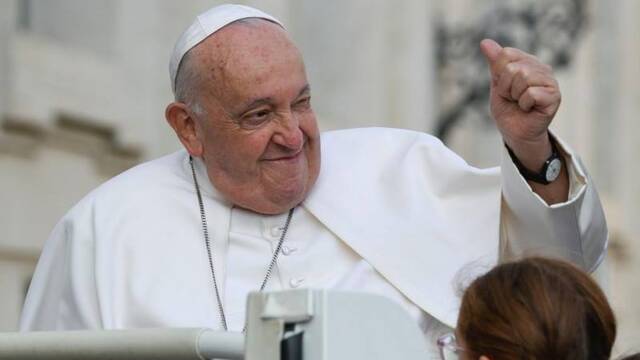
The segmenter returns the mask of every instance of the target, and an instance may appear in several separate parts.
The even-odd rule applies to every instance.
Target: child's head
[[[529,258],[520,261],[502,264],[475,280],[464,293],[457,328],[458,343],[463,349],[464,359],[479,359],[482,355],[490,359],[609,359],[616,334],[616,324],[614,315],[603,292],[590,276],[571,264],[562,261],[540,258]]]

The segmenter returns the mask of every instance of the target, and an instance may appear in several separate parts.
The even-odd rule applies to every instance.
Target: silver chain
[[[200,189],[197,179],[193,162],[193,157],[190,156],[189,159],[197,197],[199,206],[202,228],[209,264],[219,312],[222,327],[226,331],[228,331],[228,327],[223,305],[221,298],[219,289],[216,278],[212,253],[212,244],[210,240],[204,206]],[[290,209],[277,246],[269,264],[264,278],[259,289],[260,293],[264,290],[271,276],[273,269],[275,266],[289,227],[295,207]],[[242,332],[246,332],[246,321],[242,331]]]

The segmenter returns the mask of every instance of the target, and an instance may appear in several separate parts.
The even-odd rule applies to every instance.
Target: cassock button
[[[281,236],[281,232],[282,230],[280,226],[275,226],[271,228],[270,233],[273,238],[278,238]]]
[[[288,256],[295,252],[298,249],[294,247],[283,246],[282,249],[282,254],[286,256]]]
[[[291,278],[289,284],[292,288],[296,288],[300,286],[304,283],[305,279],[303,278]]]

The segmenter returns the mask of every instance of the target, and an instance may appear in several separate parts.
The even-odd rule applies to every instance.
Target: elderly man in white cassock
[[[435,336],[455,325],[459,300],[456,293],[458,274],[470,264],[485,269],[503,260],[529,252],[552,254],[569,259],[591,272],[601,267],[608,238],[602,210],[591,180],[571,150],[547,130],[560,104],[560,93],[550,68],[529,54],[486,40],[480,44],[492,76],[490,107],[505,144],[501,168],[474,169],[432,136],[411,131],[375,128],[334,131],[320,134],[311,104],[311,90],[300,53],[279,21],[267,14],[246,6],[222,5],[200,15],[177,42],[169,67],[176,100],[167,106],[165,117],[186,149],[126,171],[90,193],[62,218],[46,243],[29,291],[21,322],[22,330],[87,329],[113,329],[151,327],[205,327],[241,332],[245,319],[245,298],[250,291],[306,287],[350,290],[379,294],[391,298],[407,310],[435,348]]]

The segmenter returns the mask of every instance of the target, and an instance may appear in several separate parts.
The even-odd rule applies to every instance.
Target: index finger
[[[503,47],[497,54],[495,60],[490,64],[492,73],[498,76],[503,72],[506,66],[510,63],[518,61],[529,58],[538,61],[534,56],[519,49],[510,47]]]

